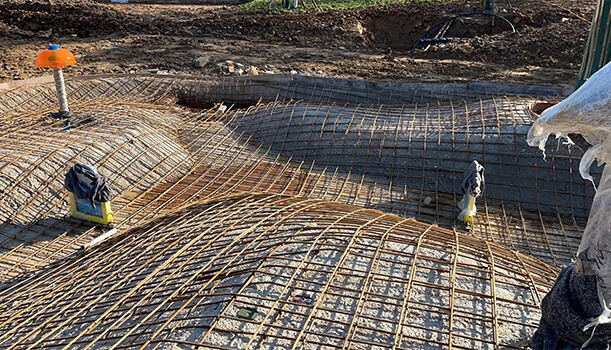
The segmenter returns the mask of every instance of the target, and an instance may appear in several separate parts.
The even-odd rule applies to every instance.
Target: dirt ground
[[[552,0],[548,1],[516,0],[498,0],[499,13],[513,23],[516,33],[503,20],[486,17],[457,19],[446,33],[446,37],[460,37],[464,39],[425,49],[413,50],[414,43],[431,27],[452,15],[481,11],[481,1],[452,0],[356,10],[315,13],[262,15],[245,13],[236,6],[206,6],[103,4],[88,0],[3,0],[0,4],[0,82],[51,74],[34,64],[37,53],[53,42],[74,52],[79,64],[65,69],[65,75],[141,72],[161,74],[183,74],[218,76],[222,74],[217,64],[229,60],[256,67],[259,72],[296,73],[320,76],[400,81],[449,81],[472,80],[515,82],[549,85],[573,85],[579,68],[594,8],[594,0]]]

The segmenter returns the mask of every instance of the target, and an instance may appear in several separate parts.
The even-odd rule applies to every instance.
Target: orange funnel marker
[[[68,105],[62,69],[63,67],[76,64],[76,59],[71,52],[56,45],[51,45],[48,49],[41,52],[37,55],[36,65],[39,67],[53,68],[54,77],[59,103],[59,113],[56,115],[61,118],[68,118],[71,114]]]

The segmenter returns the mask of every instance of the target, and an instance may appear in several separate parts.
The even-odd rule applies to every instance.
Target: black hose
[[[516,32],[515,27],[509,20],[502,16],[496,14],[481,12],[474,12],[472,13],[457,15],[453,17],[446,19],[439,23],[434,26],[424,33],[421,37],[415,44],[413,49],[417,49],[422,41],[423,42],[430,43],[430,41],[426,41],[426,39],[430,39],[429,36],[432,32],[445,24],[458,18],[466,17],[479,16],[490,16],[498,18],[509,24],[511,28],[514,33]],[[456,40],[456,38],[452,38],[452,40]]]
[[[440,37],[438,38],[428,38],[420,39],[420,43],[421,42],[425,44],[440,43],[453,41],[460,40],[463,38],[455,37]]]

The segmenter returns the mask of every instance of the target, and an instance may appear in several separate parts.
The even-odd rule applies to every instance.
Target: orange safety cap
[[[76,64],[76,60],[73,54],[69,51],[65,49],[59,47],[55,45],[51,45],[48,49],[43,51],[39,53],[37,57],[36,64],[39,67],[60,68]]]

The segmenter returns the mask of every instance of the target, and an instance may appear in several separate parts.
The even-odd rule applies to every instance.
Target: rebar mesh
[[[292,348],[359,349],[382,348],[406,349],[451,347],[468,349],[515,345],[534,331],[538,321],[540,300],[553,282],[554,269],[530,257],[473,237],[378,211],[321,200],[266,194],[246,194],[214,200],[185,208],[126,233],[101,248],[46,271],[38,277],[0,293],[0,348],[170,348],[174,345],[215,349],[258,348],[269,349]],[[240,319],[237,314],[244,307],[255,308],[257,316],[251,320]],[[296,297],[302,295],[312,297],[311,303],[300,302]]]
[[[54,107],[54,93],[50,85],[21,88],[0,94],[0,202],[4,210],[0,213],[0,281],[20,277],[0,287],[0,347],[167,347],[242,348],[250,342],[258,347],[399,348],[496,348],[501,345],[520,347],[537,326],[540,297],[550,288],[559,266],[574,258],[594,191],[579,176],[577,168],[581,150],[547,147],[547,160],[526,145],[525,136],[532,119],[528,109],[535,97],[504,97],[467,89],[444,90],[423,86],[371,89],[370,85],[346,87],[345,83],[324,83],[213,80],[169,77],[101,77],[68,81],[70,106],[78,117],[69,127],[46,116]],[[113,204],[118,232],[130,231],[106,247],[74,255],[78,248],[103,232],[103,228],[69,218],[62,176],[76,162],[90,163],[111,179],[118,194]],[[472,159],[486,166],[487,183],[471,233],[461,233],[457,220],[460,177]],[[263,318],[249,322],[236,318],[237,308],[255,305],[263,311]],[[192,109],[178,105],[203,108],[226,100],[243,109],[223,113],[216,109]],[[318,295],[313,305],[302,305],[292,300],[297,290]],[[47,267],[31,276],[21,274]],[[206,203],[185,207],[204,199]]]
[[[210,79],[182,76],[118,75],[86,77],[67,81],[68,96],[79,103],[99,103],[102,97],[105,102],[127,99],[132,102],[154,102],[159,103],[166,98],[185,106],[198,107],[211,106],[218,102],[245,107],[261,102],[301,100],[345,104],[360,104],[365,105],[376,104],[395,105],[436,103],[442,101],[461,101],[466,99],[483,98],[502,96],[522,96],[552,98],[564,93],[562,89],[543,87],[531,87],[512,84],[495,84],[477,83],[455,84],[400,84],[294,76],[258,76],[239,79]],[[47,84],[14,89],[0,94],[0,109],[5,116],[12,115],[19,116],[28,115],[34,111],[51,111],[55,109],[56,102],[54,92]]]
[[[560,264],[570,262],[578,244],[594,191],[575,170],[582,152],[572,152],[566,148],[547,148],[548,159],[544,161],[539,151],[527,146],[526,135],[532,122],[528,107],[535,101],[526,99],[490,98],[453,103],[393,106],[352,106],[303,102],[254,107],[238,116],[231,124],[239,131],[265,143],[281,154],[298,161],[313,162],[317,167],[336,168],[339,174],[362,176],[382,187],[399,190],[398,196],[390,191],[378,205],[401,215],[452,227],[458,214],[456,204],[460,199],[460,183],[463,173],[473,159],[479,161],[486,168],[485,209],[474,227],[473,233],[487,239],[497,241],[545,260]]]

